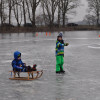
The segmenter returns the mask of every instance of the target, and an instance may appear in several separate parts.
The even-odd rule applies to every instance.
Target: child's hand
[[[70,43],[65,43],[65,46],[68,46],[69,44]]]
[[[20,66],[21,67],[22,67],[21,63]]]

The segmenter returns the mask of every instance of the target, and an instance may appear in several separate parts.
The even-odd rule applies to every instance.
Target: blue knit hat
[[[58,37],[62,37],[63,35],[62,31],[58,36]]]

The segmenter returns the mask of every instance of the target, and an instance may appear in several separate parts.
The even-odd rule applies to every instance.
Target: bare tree
[[[7,14],[5,12],[5,7],[6,9],[5,5],[6,1],[5,0],[1,0],[0,3],[0,13],[1,21],[1,25],[3,25],[3,22],[4,24],[7,18]]]
[[[48,18],[50,27],[52,27],[54,23],[55,13],[56,10],[58,5],[58,0],[42,0],[42,6],[43,12],[45,16],[48,15]]]
[[[39,14],[36,18],[36,24],[40,25],[38,26],[43,26],[44,24],[44,17],[43,19],[44,15],[42,13],[40,16]]]
[[[25,0],[22,0],[22,4],[23,10],[24,22],[24,26],[26,23],[26,9],[25,4]]]
[[[63,27],[65,27],[65,23],[66,21],[65,22],[66,17],[66,13],[67,14],[73,13],[71,12],[76,8],[77,8],[78,5],[79,7],[79,0],[60,0],[61,4],[60,3],[60,8],[62,13],[63,23]]]
[[[3,23],[3,0],[1,0],[0,5],[0,12],[1,22],[1,26]]]
[[[13,6],[14,4],[13,9],[15,18],[17,22],[17,26],[20,26],[22,21],[22,11],[23,13],[22,8],[22,1],[20,0],[13,0]]]
[[[97,27],[100,23],[99,24],[100,17],[100,0],[88,0],[89,12],[90,13],[92,13],[96,18]]]
[[[60,26],[61,14],[61,8],[59,7],[61,7],[60,3],[61,5],[61,0],[58,0],[58,28]]]
[[[25,0],[15,0],[17,1],[13,0],[6,0],[6,1],[8,5],[7,6],[9,10],[9,14],[8,12],[9,16],[8,14],[9,20],[9,25],[11,25],[11,22],[12,10],[14,11],[15,19],[17,20],[17,24],[19,27],[22,21],[22,15],[23,13],[24,24],[26,24],[26,11],[25,4]],[[19,20],[20,18],[20,22]]]
[[[9,12],[9,26],[11,23],[11,16],[12,4],[11,0],[8,0]]]
[[[11,25],[11,21],[12,9],[14,5],[13,6],[13,1],[11,0],[7,0],[9,12],[8,18],[9,16],[9,25]]]
[[[41,25],[44,24],[44,22],[47,26],[47,23],[50,27],[54,26],[56,20],[59,27],[63,22],[63,26],[65,26],[65,24],[68,18],[67,15],[71,14],[72,10],[73,12],[75,7],[76,8],[78,6],[79,2],[79,0],[0,0],[0,12],[1,24],[2,24],[6,21],[7,17],[9,18],[9,26],[12,22],[12,16],[13,14],[18,26],[20,26],[23,20],[24,20],[24,24],[28,23],[27,22],[27,17],[28,17],[34,28],[35,26],[36,28],[36,22],[41,23]],[[42,17],[40,16],[36,17],[36,11],[38,6],[39,8],[40,2],[41,2],[40,10],[42,7],[43,13],[41,14],[38,15],[42,15]],[[5,13],[6,10],[10,11],[8,12],[8,16]],[[6,5],[8,7],[3,7]],[[39,18],[39,22],[38,20]],[[6,9],[7,8],[9,9]],[[43,23],[42,22],[43,20]],[[61,22],[62,20],[62,23]]]
[[[95,16],[89,14],[85,16],[84,21],[89,25],[96,25],[96,20]]]
[[[41,0],[25,0],[26,2],[28,13],[29,18],[34,28],[35,27],[36,27],[35,23],[36,15],[36,9],[38,6]]]

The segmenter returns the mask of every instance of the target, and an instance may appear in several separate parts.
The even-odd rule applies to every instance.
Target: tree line
[[[23,21],[25,26],[27,23],[31,23],[33,27],[36,27],[37,24],[42,25],[49,25],[47,26],[51,27],[55,25],[55,22],[58,27],[61,26],[65,27],[66,24],[69,18],[67,17],[70,15],[76,14],[75,13],[75,7],[76,9],[79,5],[79,1],[81,0],[0,0],[0,21],[2,26],[5,22],[9,24],[10,26],[13,22],[13,19],[17,20],[16,21],[18,27],[19,25],[19,28],[22,24]],[[37,12],[41,14],[36,14]],[[38,11],[37,9],[38,7]]]
[[[86,23],[90,25],[95,25],[99,26],[100,24],[100,0],[86,0],[88,1],[88,5],[87,14],[84,19],[84,21],[88,22]]]

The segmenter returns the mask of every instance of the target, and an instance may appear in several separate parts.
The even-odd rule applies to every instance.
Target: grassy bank
[[[79,26],[73,27],[75,26],[71,27],[66,27],[62,28],[64,27],[58,27],[60,28],[56,27],[51,28],[47,27],[39,27],[35,28],[29,27],[0,27],[0,33],[22,33],[25,32],[23,33],[34,32],[54,32],[58,31],[56,32],[63,31],[85,31],[96,30],[100,30],[100,27],[94,26]]]

